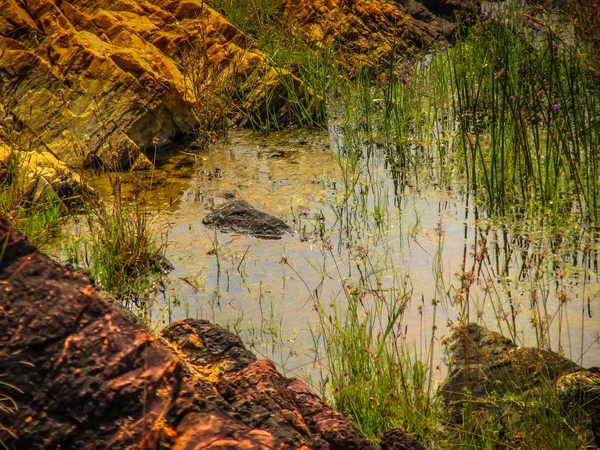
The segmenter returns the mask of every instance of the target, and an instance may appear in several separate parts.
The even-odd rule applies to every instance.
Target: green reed
[[[545,19],[525,18],[520,7],[507,8],[506,13],[492,15],[469,27],[469,36],[442,55],[454,89],[455,115],[458,126],[456,139],[468,186],[490,215],[529,217],[549,212],[557,223],[574,214],[596,223],[600,219],[597,201],[598,191],[598,170],[600,89],[579,48],[577,39],[556,20],[537,11],[527,11]]]
[[[403,315],[411,299],[412,291],[409,278],[395,272],[390,287],[384,287],[381,272],[382,265],[387,264],[386,257],[375,258],[365,249],[356,249],[356,268],[361,275],[359,284],[353,285],[344,281],[340,298],[334,298],[328,303],[316,301],[315,307],[319,315],[319,323],[313,334],[316,349],[322,348],[327,361],[326,372],[320,383],[322,392],[332,398],[335,409],[346,415],[373,443],[386,431],[397,426],[403,426],[424,442],[431,440],[435,419],[435,403],[430,394],[430,367],[418,360],[416,353],[404,341],[405,326],[403,322]]]

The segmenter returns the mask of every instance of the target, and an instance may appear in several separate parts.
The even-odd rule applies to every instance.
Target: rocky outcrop
[[[204,224],[223,231],[250,235],[263,238],[278,238],[292,231],[290,227],[280,219],[258,210],[244,200],[238,199],[229,202],[213,211],[202,220]]]
[[[519,439],[527,436],[528,422],[518,419],[523,416],[520,408],[534,398],[534,404],[539,398],[540,389],[552,388],[567,410],[568,405],[580,405],[589,417],[596,445],[600,445],[600,368],[586,369],[549,350],[520,347],[509,339],[484,327],[472,323],[456,330],[448,346],[450,369],[446,380],[440,388],[439,394],[444,400],[454,421],[463,422],[465,413],[469,413],[483,422],[493,417],[503,426],[505,438],[518,447]]]
[[[50,152],[69,166],[78,168],[100,164],[120,168],[128,167],[138,156],[140,151],[167,143],[180,136],[206,132],[201,126],[208,127],[220,114],[206,106],[223,107],[223,95],[230,99],[232,94],[224,91],[242,82],[248,74],[257,71],[264,75],[258,78],[263,87],[252,85],[254,104],[244,106],[259,112],[265,97],[264,86],[278,87],[277,77],[282,75],[266,65],[260,51],[249,44],[247,37],[201,0],[92,0],[70,1],[48,0],[0,0],[0,97],[6,112],[14,122],[14,144],[20,149]]]
[[[324,404],[304,382],[296,378],[288,379],[281,376],[270,361],[259,360],[245,348],[240,339],[220,327],[201,320],[186,320],[167,327],[162,334],[181,354],[193,370],[193,376],[207,380],[214,386],[218,394],[235,413],[239,417],[250,426],[269,430],[289,448],[300,448],[304,445],[316,449],[369,449],[373,448],[348,420]]]
[[[368,449],[372,448],[347,419],[331,410],[301,380],[283,378],[268,361],[258,361],[237,338],[221,328],[200,320],[175,323],[163,332],[164,339],[158,339],[110,307],[86,281],[38,252],[22,236],[0,219],[0,240],[3,244],[0,265],[0,397],[7,408],[0,409],[0,442],[14,449],[90,449],[161,448],[184,449]]]
[[[430,47],[437,40],[449,38],[456,26],[452,16],[442,17],[436,14],[447,12],[453,12],[461,2],[449,0],[430,1],[402,0],[398,1],[374,0],[323,0],[307,1],[287,0],[283,16],[283,20],[295,29],[299,29],[302,36],[308,42],[319,46],[330,45],[340,50],[344,63],[350,68],[356,68],[368,64],[388,65],[390,60],[401,54],[405,54],[416,48]],[[462,2],[462,7],[475,2]]]
[[[94,196],[94,191],[85,184],[78,175],[64,163],[60,161],[50,152],[20,151],[0,142],[0,181],[9,181],[12,190],[19,199],[33,203],[60,198],[64,199],[68,203],[81,203],[83,200],[82,196]]]

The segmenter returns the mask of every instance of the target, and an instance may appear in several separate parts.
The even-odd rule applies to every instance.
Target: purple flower
[[[558,47],[558,44],[555,42],[552,43],[552,48],[555,49]]]
[[[468,23],[466,24],[470,23],[471,19],[472,18],[468,17],[464,19],[465,23]]]
[[[303,210],[300,214],[305,217],[307,217],[309,215],[308,211]]]
[[[332,77],[329,75],[330,74],[326,75],[326,79],[328,80]]]
[[[373,101],[374,105],[379,106],[380,104],[380,100],[375,100]]]
[[[511,101],[514,101],[515,100],[515,96],[513,95],[511,95],[510,98]]]
[[[411,64],[410,60],[406,60],[406,68],[409,69],[411,68]]]
[[[501,59],[501,57],[497,55],[496,57],[495,55],[495,59],[498,61],[502,60]]]
[[[504,10],[505,9],[501,10],[500,14],[503,15],[504,15],[506,11]]]
[[[534,26],[533,29],[534,30],[536,34],[540,32],[541,30],[542,29],[536,26]]]
[[[348,376],[348,372],[344,371],[342,374],[344,378],[347,378]]]
[[[592,4],[592,8],[595,9],[597,9],[597,4]]]
[[[560,106],[558,104],[554,104],[553,107],[554,111],[558,111],[560,110]]]

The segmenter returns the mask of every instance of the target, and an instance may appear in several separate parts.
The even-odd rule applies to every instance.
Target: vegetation
[[[203,55],[191,48],[184,65],[190,68],[185,74],[196,104],[206,142],[227,125],[227,117],[241,112],[253,128],[266,132],[288,124],[278,122],[281,97],[288,106],[290,119],[302,126],[326,126],[336,105],[341,138],[332,152],[341,172],[341,195],[327,201],[328,210],[310,217],[304,210],[297,219],[301,239],[320,243],[324,260],[332,261],[340,281],[340,295],[326,300],[309,290],[319,323],[311,326],[316,360],[323,362],[319,390],[374,443],[388,429],[402,425],[429,448],[584,448],[590,440],[581,424],[585,416],[579,403],[566,404],[550,382],[521,395],[493,395],[484,400],[492,412],[482,418],[470,415],[475,399],[467,398],[458,423],[435,393],[437,308],[441,306],[457,311],[452,327],[486,319],[517,342],[526,315],[540,349],[562,348],[562,329],[570,324],[567,319],[569,270],[577,270],[583,281],[597,274],[597,228],[600,223],[600,87],[596,49],[598,32],[586,18],[595,15],[593,4],[576,2],[577,28],[555,11],[511,1],[502,9],[491,8],[478,17],[461,17],[455,45],[448,47],[442,45],[417,59],[390,59],[388,67],[368,67],[346,74],[336,62],[341,57],[331,48],[312,48],[280,23],[280,3],[264,0],[216,0],[210,3],[259,45],[277,69],[258,68],[239,84],[233,82],[217,95],[210,87],[218,79]],[[406,189],[436,189],[462,198],[476,222],[473,248],[464,251],[463,264],[453,283],[444,273],[440,257],[445,242],[442,224],[436,231],[437,251],[431,258],[432,281],[436,288],[431,304],[434,323],[420,323],[430,337],[423,350],[406,342],[405,314],[409,306],[425,308],[425,298],[416,306],[410,276],[398,272],[386,250],[376,255],[360,239],[381,244],[389,231],[392,197],[386,192],[376,162],[379,157],[393,179],[396,202],[401,203]],[[158,243],[142,196],[122,194],[118,180],[113,179],[111,200],[86,198],[83,214],[84,232],[71,240],[67,255],[74,266],[86,269],[97,286],[125,301],[142,298],[159,275],[168,272],[164,258],[166,242]],[[59,227],[65,206],[55,198],[36,204],[23,200],[7,183],[0,191],[0,210],[35,243],[41,244]],[[273,302],[265,315],[261,281],[259,334],[279,335],[284,325],[277,322]],[[223,248],[216,234],[212,243],[218,282],[210,306],[215,309],[220,297]],[[339,268],[335,246],[348,250],[347,272]],[[0,413],[10,413],[15,405],[0,394]],[[249,246],[235,269],[241,274]],[[323,265],[313,264],[323,279],[327,276]],[[274,80],[278,82],[264,92],[257,88]],[[251,111],[240,99],[262,106]],[[418,217],[409,235],[418,233]],[[284,258],[281,263],[301,277]]]

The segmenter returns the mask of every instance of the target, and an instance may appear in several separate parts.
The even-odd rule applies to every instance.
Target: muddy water
[[[403,286],[410,288],[411,301],[403,317],[402,331],[418,356],[425,358],[435,326],[434,360],[441,365],[437,377],[443,372],[441,342],[448,333],[447,324],[466,312],[456,301],[468,296],[469,319],[508,333],[508,324],[517,324],[518,343],[536,346],[538,338],[532,327],[531,298],[546,299],[546,310],[533,308],[548,316],[550,345],[572,358],[588,365],[600,362],[600,346],[596,341],[600,327],[600,316],[594,312],[600,288],[592,262],[579,260],[544,266],[552,268],[541,271],[530,253],[543,252],[548,259],[561,248],[550,246],[551,236],[541,228],[535,234],[511,232],[476,220],[463,200],[453,193],[399,185],[381,160],[374,156],[354,170],[356,186],[347,188],[343,177],[351,178],[335,129],[329,132],[299,131],[260,135],[244,131],[232,133],[205,152],[185,152],[176,166],[165,166],[154,175],[162,196],[156,203],[174,201],[172,208],[156,216],[156,230],[168,234],[167,258],[175,265],[149,313],[154,327],[159,328],[172,321],[188,317],[205,318],[227,326],[239,333],[255,351],[277,362],[284,371],[299,374],[312,370],[314,335],[318,320],[314,304],[345,304],[343,283],[358,285],[360,277],[370,276],[357,270],[357,260],[371,262],[371,278],[378,281],[383,292]],[[261,210],[286,220],[297,232],[280,240],[264,240],[246,236],[220,233],[201,224],[208,210],[233,198],[243,198]],[[468,292],[459,290],[472,273],[477,275]],[[181,177],[169,182],[175,172]],[[481,225],[486,232],[475,232]]]
[[[345,305],[344,285],[358,286],[363,278],[363,301],[370,305],[398,290],[407,290],[410,299],[399,328],[411,350],[424,361],[432,348],[437,380],[444,374],[442,341],[449,333],[448,325],[466,317],[509,335],[509,327],[517,328],[517,342],[533,347],[543,338],[552,348],[587,366],[600,362],[600,315],[596,314],[600,292],[595,242],[589,242],[590,253],[578,251],[584,239],[576,231],[571,241],[564,236],[559,246],[555,235],[541,225],[529,230],[478,221],[459,193],[426,187],[391,174],[382,155],[366,152],[352,169],[340,131],[332,127],[328,132],[296,131],[260,135],[247,131],[232,132],[205,152],[177,147],[158,164],[159,169],[134,181],[124,176],[118,185],[130,192],[152,188],[147,196],[156,233],[169,238],[166,256],[175,268],[155,290],[148,314],[152,327],[158,329],[175,320],[191,317],[211,320],[237,332],[254,351],[274,361],[286,373],[306,375],[314,371],[316,329],[319,320],[314,306],[319,303],[329,312],[332,304]],[[266,240],[215,231],[202,224],[202,219],[213,208],[234,198],[243,198],[260,209],[283,219],[297,231],[279,240]],[[534,311],[546,319],[550,332],[540,337],[531,325]],[[104,190],[116,185],[104,179]]]

